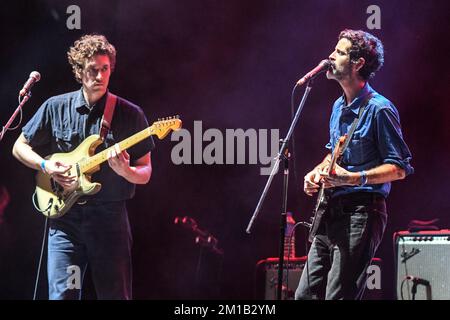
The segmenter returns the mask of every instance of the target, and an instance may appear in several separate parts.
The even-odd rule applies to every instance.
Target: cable
[[[33,296],[33,300],[36,300],[37,295],[37,291],[39,282],[40,273],[43,257],[46,240],[48,231],[48,216],[46,216],[44,229],[44,233],[42,241],[40,256],[38,266],[36,278],[35,283],[34,293]]]
[[[5,131],[12,131],[18,128],[20,125],[22,121],[23,115],[22,109],[20,109],[20,117],[18,123],[15,127],[6,129],[5,126],[2,126],[2,129],[0,135],[0,140],[5,136],[3,135],[7,132]]]
[[[311,290],[310,279],[309,266],[308,259],[307,259],[305,264],[306,266],[306,272],[308,287],[308,293],[311,298],[312,298],[312,294]],[[310,247],[309,249],[308,244],[309,238],[308,233],[305,233],[305,251],[308,258],[308,254]]]
[[[400,238],[402,242],[402,252],[401,257],[406,255],[405,240],[403,236],[400,237]],[[409,279],[407,277],[408,273],[407,262],[406,264],[407,260],[406,258],[405,260],[401,262],[404,264],[405,274],[405,279]],[[410,300],[410,291],[409,282],[407,282],[407,288],[408,296],[408,300]],[[402,290],[401,295],[402,300],[404,300],[403,297],[403,288],[404,280],[402,281],[401,292]],[[398,260],[398,256],[397,254],[397,258]],[[398,268],[398,264],[397,262],[397,266]]]
[[[23,113],[22,108],[19,108],[20,116],[18,123],[15,127],[11,128],[5,128],[5,126],[2,126],[2,129],[0,133],[0,141],[2,140],[4,136],[7,131],[12,131],[18,128],[20,125],[22,121],[23,117]],[[18,98],[19,104],[19,105],[22,103],[20,94]]]
[[[37,195],[35,190],[32,196],[32,202],[36,210],[48,217],[48,215],[51,213],[45,213],[51,208],[52,204],[52,201],[49,201],[49,203],[46,209],[42,210],[39,207],[36,203],[36,199],[35,199]]]
[[[286,261],[286,290],[288,290],[289,286],[289,265],[291,253],[291,245],[289,245],[288,249],[288,253]],[[293,235],[294,235],[296,227],[300,225],[305,226],[305,222],[301,221],[299,222],[298,222],[292,227],[292,231],[291,232],[288,236],[288,244],[291,244]],[[280,264],[279,267],[281,267]],[[306,245],[307,247],[307,242]]]
[[[403,287],[406,280],[407,282],[408,278],[405,277],[402,281],[401,284],[400,290],[401,300],[404,300],[403,293]]]

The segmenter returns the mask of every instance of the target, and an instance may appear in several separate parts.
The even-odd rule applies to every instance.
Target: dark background
[[[449,21],[447,1],[184,1],[167,0],[163,1],[28,1],[2,2],[0,6],[0,96],[1,106],[0,123],[5,124],[17,106],[17,93],[33,69],[42,73],[42,79],[33,89],[33,97],[24,107],[22,127],[48,97],[79,88],[67,63],[66,51],[83,33],[103,33],[117,48],[117,66],[109,84],[112,91],[142,106],[150,123],[158,118],[180,114],[185,129],[192,130],[194,120],[203,120],[203,128],[234,129],[279,129],[283,137],[290,122],[290,93],[295,81],[330,54],[342,28],[366,29],[367,7],[374,3],[381,7],[381,29],[372,32],[383,40],[385,48],[385,65],[370,84],[392,101],[400,112],[404,136],[412,152],[415,174],[400,182],[395,182],[388,201],[389,223],[377,256],[383,259],[382,282],[385,299],[393,299],[395,270],[392,237],[393,232],[406,229],[410,220],[439,218],[438,227],[450,228],[448,125],[449,112],[446,103],[448,93]],[[167,138],[158,144],[152,156],[154,172],[150,184],[138,187],[136,196],[128,205],[134,236],[134,297],[138,299],[194,299],[198,298],[253,299],[255,267],[258,260],[277,256],[281,187],[281,174],[276,177],[251,234],[247,235],[245,230],[268,177],[259,175],[260,165],[174,165],[171,161],[171,149],[176,143]],[[0,299],[31,299],[45,219],[34,210],[30,199],[34,189],[34,172],[22,165],[11,156],[11,148],[20,131],[8,132],[0,145],[0,182],[10,191],[11,199],[0,228]],[[340,86],[322,76],[316,82],[295,132],[295,171],[291,170],[289,206],[296,220],[308,220],[314,201],[301,192],[303,177],[325,154],[324,146],[328,140],[328,122],[332,103],[341,93]],[[176,216],[191,216],[203,228],[213,233],[225,253],[223,258],[205,251],[202,256],[191,232],[173,223]],[[73,3],[81,7],[81,30],[68,30],[66,8]],[[305,230],[297,231],[297,255],[305,254]],[[46,298],[46,280],[43,272],[38,298]],[[92,286],[87,280],[86,298],[94,297]],[[298,91],[298,102],[304,89]]]

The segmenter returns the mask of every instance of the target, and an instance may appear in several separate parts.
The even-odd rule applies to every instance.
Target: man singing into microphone
[[[295,295],[295,299],[361,299],[366,284],[366,271],[380,243],[386,226],[387,214],[385,201],[391,188],[391,181],[403,179],[414,171],[410,165],[411,155],[402,135],[398,111],[392,103],[373,89],[368,82],[382,66],[384,61],[383,45],[379,39],[365,31],[345,30],[340,33],[336,47],[329,57],[332,66],[327,72],[327,78],[336,80],[343,89],[343,95],[336,100],[333,106],[330,122],[330,140],[326,147],[330,152],[334,149],[339,138],[346,134],[350,135],[351,127],[355,128],[342,157],[341,163],[328,175],[327,170],[331,157],[331,152],[311,171],[304,178],[304,192],[310,196],[315,195],[323,182],[330,199],[318,231],[313,240],[308,256],[307,264],[304,269]]]
[[[64,175],[71,167],[65,163],[45,159],[41,156],[56,153],[66,153],[72,151],[89,135],[100,134],[105,105],[115,105],[109,130],[105,131],[105,140],[97,150],[116,145],[115,151],[109,152],[107,165],[102,165],[101,170],[94,174],[92,180],[102,184],[102,190],[95,195],[87,197],[75,205],[62,217],[50,220],[50,227],[48,239],[48,278],[50,299],[81,299],[80,283],[89,264],[98,299],[132,299],[131,236],[125,201],[134,196],[135,184],[145,184],[149,182],[152,171],[150,152],[155,147],[151,137],[124,152],[118,149],[116,143],[147,127],[148,123],[141,108],[118,96],[116,102],[107,89],[111,73],[115,70],[116,50],[103,35],[85,35],[75,42],[66,54],[76,79],[82,86],[80,90],[52,97],[45,102],[33,117],[25,126],[13,149],[14,156],[28,167],[45,172],[64,188],[71,189],[77,184],[76,177]],[[73,277],[81,274],[81,280]]]

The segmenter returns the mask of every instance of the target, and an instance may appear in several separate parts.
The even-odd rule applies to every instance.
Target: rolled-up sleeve
[[[410,164],[412,157],[411,153],[402,135],[399,116],[395,109],[388,107],[379,109],[376,115],[378,148],[383,163],[388,163],[397,165],[405,170],[405,174],[408,175],[414,173],[414,169]]]

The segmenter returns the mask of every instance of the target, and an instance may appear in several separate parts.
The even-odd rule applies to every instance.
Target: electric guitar
[[[313,211],[313,216],[311,220],[311,224],[309,232],[308,241],[312,242],[317,233],[328,205],[329,196],[328,192],[324,189],[324,184],[322,184],[318,194],[316,203],[315,207]],[[327,174],[330,174],[334,172],[336,163],[339,161],[343,153],[343,147],[345,143],[347,138],[347,134],[340,137],[337,142],[332,154],[331,158],[330,163],[327,169]]]
[[[41,171],[36,175],[36,185],[35,195],[37,199],[37,204],[33,196],[33,201],[38,211],[50,218],[57,218],[63,216],[81,196],[97,194],[101,188],[101,184],[96,182],[91,182],[91,175],[95,172],[100,170],[100,164],[108,160],[108,152],[116,146],[112,146],[94,155],[95,149],[103,142],[99,135],[95,134],[88,137],[73,151],[66,153],[56,153],[48,156],[44,159],[58,161],[71,165],[71,169],[67,172],[67,176],[77,176],[77,182],[73,188],[69,189],[65,189],[59,184],[48,174]],[[174,117],[155,122],[149,127],[125,139],[118,143],[121,151],[125,150],[147,138],[152,135],[156,135],[160,140],[168,135],[171,130],[177,130],[182,127],[182,122],[178,117]]]

